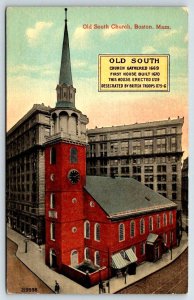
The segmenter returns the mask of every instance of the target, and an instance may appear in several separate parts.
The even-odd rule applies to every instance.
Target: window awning
[[[130,249],[125,250],[125,255],[128,260],[132,263],[137,262],[137,257],[133,250],[131,249],[133,248],[128,248]]]
[[[158,236],[157,234],[151,233],[150,233],[147,238],[146,243],[149,244],[155,244],[153,243],[157,240]]]
[[[129,265],[130,263],[130,262],[122,257],[121,253],[116,253],[118,254],[114,254],[112,257],[112,267],[116,269],[121,269]]]
[[[130,248],[124,251],[120,252],[113,255],[112,256],[112,267],[116,269],[121,269],[128,266],[132,263],[133,263],[137,262],[137,258],[135,253],[133,252],[132,248]]]

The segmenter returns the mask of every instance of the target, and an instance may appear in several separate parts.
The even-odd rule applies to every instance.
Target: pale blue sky
[[[157,8],[149,7],[112,7],[106,8],[68,7],[68,26],[71,54],[73,80],[74,86],[77,90],[76,101],[76,107],[88,116],[90,120],[88,127],[117,125],[171,118],[181,116],[185,117],[183,144],[187,149],[187,94],[188,68],[187,63],[188,55],[187,51],[188,45],[187,10],[180,7]],[[15,7],[7,9],[7,97],[8,129],[31,108],[34,103],[43,103],[54,108],[56,100],[55,89],[58,82],[64,26],[64,20],[65,16],[63,8],[44,7],[28,8]],[[98,93],[98,55],[107,53],[122,54],[170,54],[170,80],[171,84],[169,93],[124,93],[120,92]],[[171,30],[101,30],[91,30],[83,29],[83,24],[97,24],[102,25],[109,24],[152,25],[154,29],[156,24],[169,25]]]

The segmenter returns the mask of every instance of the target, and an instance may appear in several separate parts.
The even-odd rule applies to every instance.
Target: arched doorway
[[[77,250],[73,250],[71,253],[71,266],[75,266],[78,265],[78,251]]]
[[[57,260],[56,253],[54,249],[50,249],[50,267],[52,268],[56,268],[57,266]]]

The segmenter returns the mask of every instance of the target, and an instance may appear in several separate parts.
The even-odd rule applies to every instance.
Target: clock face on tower
[[[73,169],[69,171],[68,176],[69,181],[73,184],[75,184],[79,182],[80,178],[80,174],[79,173],[76,169]]]

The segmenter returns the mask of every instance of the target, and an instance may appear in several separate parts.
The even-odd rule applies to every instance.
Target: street
[[[188,285],[188,248],[171,264],[164,268],[141,280],[136,283],[129,286],[117,292],[119,294],[176,294],[182,294],[187,293]]]
[[[7,291],[10,295],[11,293],[38,294],[53,294],[52,290],[47,287],[37,276],[33,273],[16,257],[17,245],[11,241],[12,240],[7,239]]]

